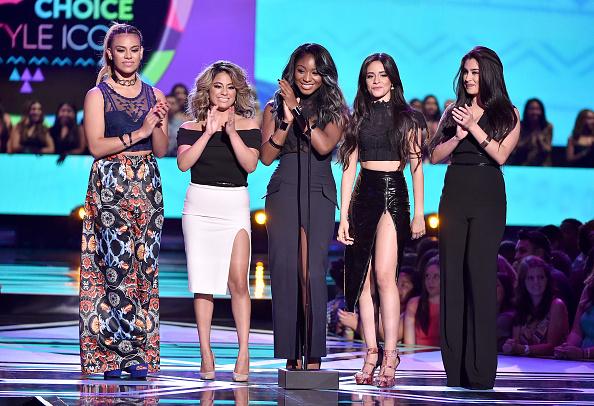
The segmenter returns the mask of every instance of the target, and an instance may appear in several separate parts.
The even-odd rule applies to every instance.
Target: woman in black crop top
[[[266,197],[267,226],[273,309],[274,347],[275,358],[287,359],[287,368],[302,368],[304,358],[308,359],[307,369],[320,369],[321,357],[326,356],[326,321],[327,289],[325,278],[328,261],[328,249],[334,231],[336,202],[336,188],[331,168],[332,152],[342,135],[342,128],[347,119],[348,110],[341,91],[337,84],[338,74],[331,56],[325,48],[317,44],[303,44],[293,52],[279,82],[280,87],[273,99],[266,107],[263,114],[261,160],[268,166],[280,155],[280,161],[268,185]],[[310,291],[310,330],[307,338],[304,330],[306,296],[305,271],[309,269]],[[311,136],[311,181],[308,195],[309,136]],[[310,210],[306,209],[309,196]]]
[[[224,295],[229,289],[239,344],[239,352],[233,375],[234,381],[247,381],[249,370],[250,297],[248,287],[248,275],[250,260],[250,240],[251,236],[249,198],[247,187],[247,174],[255,171],[258,160],[261,135],[255,117],[255,101],[244,71],[236,65],[225,61],[219,61],[206,68],[197,78],[189,97],[188,112],[194,119],[183,124],[178,133],[177,166],[183,171],[191,170],[191,182],[187,191],[182,218],[182,222],[188,269],[189,290],[194,293],[194,305],[200,343],[201,363],[200,372],[202,379],[215,379],[215,362],[210,343],[210,334],[214,294]]]
[[[126,24],[113,24],[105,35],[103,53],[103,67],[99,73],[96,86],[87,93],[84,105],[84,125],[88,146],[95,160],[92,165],[85,205],[81,254],[80,298],[80,336],[82,373],[87,374],[103,372],[105,378],[119,377],[123,369],[134,377],[145,378],[148,372],[156,372],[160,369],[158,266],[161,232],[164,220],[160,173],[155,156],[163,156],[167,148],[167,105],[162,92],[139,80],[138,71],[143,54],[142,35],[138,29]]]
[[[358,303],[367,353],[363,369],[354,376],[357,384],[375,384],[381,387],[392,387],[395,383],[395,370],[400,362],[396,348],[399,328],[400,310],[399,294],[396,284],[396,277],[405,244],[410,237],[418,238],[425,234],[423,206],[423,177],[421,156],[422,135],[427,126],[422,114],[412,109],[406,102],[403,95],[403,88],[397,67],[392,57],[383,53],[369,55],[364,61],[360,69],[357,94],[354,103],[354,111],[339,152],[339,158],[344,167],[341,188],[341,218],[337,239],[345,245],[345,297],[348,311],[353,311]],[[376,337],[376,311],[378,304],[372,300],[378,294],[372,294],[372,276],[380,298],[379,306],[384,333],[385,350],[382,358]],[[413,179],[414,201],[414,216],[411,224],[407,185],[402,172],[408,161]],[[359,160],[362,168],[354,190],[353,185]],[[374,382],[374,370],[381,364],[380,374]]]
[[[493,387],[497,368],[496,299],[496,280],[498,248],[505,228],[506,206],[505,185],[500,166],[504,164],[518,142],[520,130],[518,110],[510,102],[503,76],[503,65],[494,51],[478,45],[462,58],[457,77],[457,101],[446,109],[430,147],[432,164],[450,159],[439,207],[440,224],[439,235],[439,246],[441,270],[441,303],[440,320],[442,357],[447,376],[447,386],[488,389]]]

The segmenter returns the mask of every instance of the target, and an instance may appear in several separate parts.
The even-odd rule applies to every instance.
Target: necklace
[[[133,75],[135,76],[131,79],[118,79],[118,77],[114,74],[113,73],[112,78],[117,84],[124,86],[132,86],[136,83],[137,79],[137,75]]]

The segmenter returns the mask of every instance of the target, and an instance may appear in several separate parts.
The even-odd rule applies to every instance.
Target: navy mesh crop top
[[[97,86],[102,92],[104,100],[105,137],[116,137],[140,129],[147,113],[156,103],[156,98],[152,87],[141,81],[141,91],[136,97],[130,98],[120,95],[105,82],[100,82]],[[150,136],[125,149],[125,151],[131,152],[136,151],[152,151],[152,141]]]

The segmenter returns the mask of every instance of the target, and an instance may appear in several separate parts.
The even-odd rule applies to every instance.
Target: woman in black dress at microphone
[[[439,209],[440,222],[439,245],[441,272],[441,349],[448,385],[479,389],[493,388],[497,368],[496,297],[498,248],[505,228],[506,210],[505,185],[501,169],[518,142],[520,129],[518,112],[509,99],[503,76],[503,66],[497,54],[489,48],[477,46],[462,58],[456,81],[457,101],[445,111],[431,145],[431,163],[437,163],[450,159],[451,163],[447,169]]]
[[[305,272],[308,253],[311,292],[310,311],[310,337],[307,369],[319,369],[321,358],[326,355],[326,315],[327,289],[325,280],[328,258],[328,247],[331,241],[335,222],[336,188],[331,169],[332,152],[342,136],[342,128],[347,120],[348,110],[342,93],[337,82],[337,70],[329,52],[319,44],[303,44],[293,52],[279,82],[279,89],[264,111],[262,127],[262,144],[260,160],[268,166],[280,155],[280,161],[268,185],[266,198],[267,226],[269,241],[269,261],[273,303],[274,357],[287,359],[287,368],[302,368],[305,354]],[[311,137],[311,177],[310,210],[307,210],[309,137]],[[305,235],[309,224],[310,236]]]

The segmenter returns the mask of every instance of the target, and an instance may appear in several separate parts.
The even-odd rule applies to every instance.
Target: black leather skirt
[[[345,285],[344,289],[347,309],[353,312],[359,298],[372,257],[378,223],[384,212],[388,212],[392,218],[397,234],[398,251],[397,256],[398,264],[397,273],[405,244],[411,237],[410,222],[410,206],[406,181],[402,171],[385,172],[369,170],[362,168],[353,192],[349,209],[349,232],[354,241],[352,245],[345,246]]]

